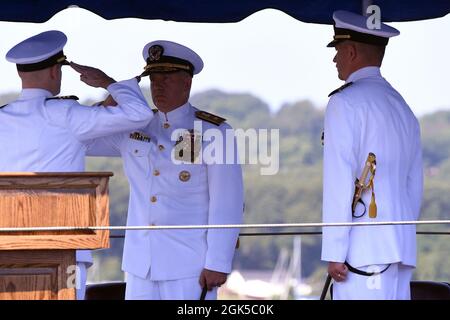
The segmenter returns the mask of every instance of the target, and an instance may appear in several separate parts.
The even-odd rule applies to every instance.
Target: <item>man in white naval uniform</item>
[[[22,83],[22,91],[18,99],[0,108],[0,116],[2,123],[0,127],[0,147],[4,151],[0,159],[0,171],[17,172],[21,171],[36,172],[72,172],[84,171],[85,145],[88,140],[126,130],[132,130],[146,125],[154,116],[139,88],[135,79],[120,82],[116,82],[98,69],[82,66],[72,63],[72,67],[81,73],[81,80],[92,86],[106,88],[120,106],[108,108],[84,106],[77,103],[74,97],[59,98],[54,96],[60,92],[61,80],[61,66],[69,64],[62,51],[67,39],[61,31],[47,31],[27,39],[14,46],[6,55],[7,60],[16,64]],[[92,263],[91,253],[87,250],[79,250],[76,257],[80,277],[78,281],[77,299],[84,299],[86,270]]]
[[[205,112],[199,111],[188,102],[193,75],[199,73],[203,67],[203,61],[194,51],[177,43],[166,41],[155,41],[144,46],[143,55],[147,62],[146,70],[142,76],[150,75],[152,98],[159,111],[147,127],[135,132],[96,139],[88,150],[88,155],[122,156],[124,164],[124,169],[131,186],[127,225],[132,226],[238,224],[242,222],[243,210],[243,185],[241,168],[238,162],[234,136],[228,137],[231,147],[227,149],[221,145],[214,150],[219,162],[212,164],[206,150],[211,147],[212,136],[225,139],[227,129],[231,129],[224,119]],[[199,300],[203,288],[207,288],[206,299],[216,299],[217,287],[223,284],[231,270],[239,229],[191,229],[187,230],[126,231],[122,268],[127,272],[126,299],[180,299]],[[184,149],[191,141],[195,141],[193,148]]]
[[[380,68],[389,37],[400,34],[397,30],[382,23],[380,29],[368,29],[365,17],[345,11],[336,11],[333,16],[335,23],[334,40],[327,46],[335,48],[337,52],[334,58],[340,80],[345,80],[345,85],[331,93],[325,116],[324,129],[323,222],[350,222],[415,220],[419,218],[423,187],[423,174],[419,123],[403,98],[380,74]],[[416,229],[414,225],[386,226],[329,227],[323,228],[322,260],[329,262],[328,273],[335,281],[333,288],[333,299],[410,299],[410,282],[416,262]],[[371,201],[378,207],[376,217],[372,218],[367,213],[359,217],[352,214],[352,201],[355,188],[354,180],[360,176],[370,151],[376,155],[376,174],[374,180],[374,191],[377,197],[371,200],[371,192],[364,192],[362,199],[368,208]]]

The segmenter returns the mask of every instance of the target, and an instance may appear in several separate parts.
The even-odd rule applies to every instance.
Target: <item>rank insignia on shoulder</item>
[[[47,98],[46,100],[51,100],[62,99],[66,99],[79,100],[79,98],[77,96],[73,95],[69,95],[67,96],[59,96]]]
[[[195,113],[196,117],[202,120],[209,122],[218,126],[224,122],[226,121],[226,119],[216,115],[212,114],[208,112],[202,111],[196,111]]]
[[[150,142],[151,138],[146,135],[139,132],[132,132],[134,133],[130,133],[130,139],[132,139],[145,142]]]
[[[329,97],[335,94],[336,93],[337,93],[352,85],[353,83],[354,82],[349,82],[331,92],[328,96]]]

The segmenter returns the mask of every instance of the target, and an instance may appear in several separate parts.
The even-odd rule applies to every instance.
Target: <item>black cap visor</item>
[[[345,40],[350,40],[358,42],[376,45],[383,46],[387,46],[389,38],[368,34],[347,29],[339,28],[334,27],[335,34],[332,40],[326,47],[335,47],[339,43]]]
[[[66,60],[66,56],[64,55],[63,51],[61,51],[56,54],[42,61],[36,63],[26,64],[17,64],[17,70],[21,72],[30,72],[45,69],[52,66],[56,64],[67,65],[71,64]]]

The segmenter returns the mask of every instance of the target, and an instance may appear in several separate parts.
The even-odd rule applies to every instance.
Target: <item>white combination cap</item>
[[[145,70],[141,76],[146,76],[153,72],[170,72],[182,70],[186,71],[192,76],[199,73],[203,68],[203,62],[199,55],[189,48],[180,44],[174,42],[162,40],[147,43],[142,51],[143,57],[147,64]]]
[[[60,64],[69,64],[66,59],[66,57],[63,52],[63,48],[68,40],[64,32],[52,30],[41,33],[27,39],[19,43],[9,50],[6,55],[6,59],[9,61],[17,64],[17,69],[22,72],[33,71],[44,69],[59,63]]]
[[[358,42],[366,43],[385,46],[388,42],[389,38],[401,34],[398,30],[390,26],[380,22],[379,28],[374,27],[372,28],[368,26],[368,17],[347,11],[339,10],[333,13],[334,25],[334,30],[335,34],[332,42],[327,45],[329,47],[333,47],[338,43],[345,40],[350,40]]]

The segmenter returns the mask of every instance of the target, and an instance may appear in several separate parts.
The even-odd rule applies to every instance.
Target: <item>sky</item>
[[[3,59],[8,50],[23,39],[47,30],[61,30],[69,37],[64,51],[69,60],[99,68],[117,80],[127,79],[140,74],[145,64],[141,53],[146,43],[155,40],[169,40],[181,43],[193,49],[204,59],[205,67],[202,72],[194,77],[192,93],[200,92],[209,89],[218,89],[231,93],[250,93],[261,98],[274,112],[284,104],[307,99],[319,107],[326,107],[328,93],[341,85],[333,61],[335,50],[326,46],[333,36],[332,26],[303,23],[279,11],[270,9],[260,11],[237,23],[216,24],[194,23],[184,23],[156,20],[129,19],[106,20],[86,10],[78,8],[67,8],[43,24],[0,22],[0,73],[2,77],[0,94],[20,90],[20,81],[17,75],[15,65]],[[395,23],[389,24],[400,30],[401,35],[390,40],[382,68],[382,74],[403,96],[417,116],[441,109],[450,109],[450,14],[442,18],[424,21]],[[80,82],[78,74],[69,67],[64,68],[61,95],[78,95],[81,100],[101,98],[105,93],[104,89],[90,88]],[[141,87],[148,87],[148,79],[141,81]]]

